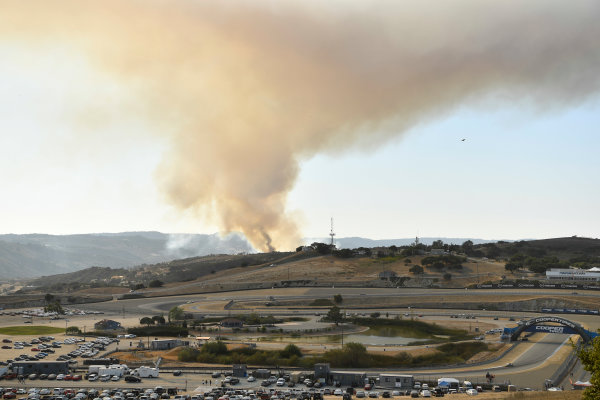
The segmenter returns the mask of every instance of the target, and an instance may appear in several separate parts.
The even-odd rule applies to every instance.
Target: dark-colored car
[[[173,375],[175,376],[179,376],[182,375],[182,371],[180,370],[175,370],[174,372],[173,370]]]
[[[382,393],[382,397],[385,398],[390,398],[391,396],[390,392],[388,391],[383,391]]]
[[[141,382],[141,378],[138,377],[133,375],[126,375],[124,379],[127,382],[133,383],[137,383]]]
[[[417,390],[412,390],[410,394],[410,397],[413,398],[418,398],[419,396],[419,391]]]

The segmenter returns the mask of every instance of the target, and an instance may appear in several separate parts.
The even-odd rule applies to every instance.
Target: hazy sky
[[[566,236],[600,236],[600,172],[599,29],[600,5],[594,1],[542,1],[487,3],[483,8],[478,1],[449,1],[446,8],[405,1],[360,2],[339,0],[326,7],[316,1],[252,2],[147,1],[92,2],[66,1],[28,3],[9,1],[0,3],[0,201],[2,233],[78,233],[144,230],[199,233],[242,231],[261,249],[291,247],[302,237],[326,236],[333,216],[337,235],[388,238],[435,236],[509,239]]]

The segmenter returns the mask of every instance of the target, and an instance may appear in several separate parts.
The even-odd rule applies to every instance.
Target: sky
[[[600,6],[591,0],[568,5],[558,1],[505,2],[482,8],[476,1],[450,1],[446,7],[405,1],[383,1],[371,6],[359,1],[307,2],[234,1],[230,2],[150,1],[103,2],[56,1],[51,7],[40,2],[34,13],[17,0],[0,4],[0,195],[1,233],[46,233],[59,234],[153,230],[165,232],[205,233],[243,231],[258,250],[293,248],[304,237],[327,237],[332,217],[337,237],[361,236],[375,239],[415,237],[467,237],[491,239],[544,238],[566,236],[600,237],[599,135],[600,109],[600,50],[595,42]]]

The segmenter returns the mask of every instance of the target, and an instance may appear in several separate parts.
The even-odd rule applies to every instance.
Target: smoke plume
[[[482,2],[478,0],[414,1],[258,1],[130,0],[26,2],[7,0],[0,4],[0,40],[40,45],[62,43],[88,58],[93,66],[136,93],[139,104],[119,112],[137,112],[167,128],[171,144],[156,174],[157,183],[171,204],[217,220],[224,232],[241,231],[258,249],[287,248],[300,244],[298,227],[286,209],[286,197],[299,173],[299,162],[321,152],[340,152],[352,147],[372,149],[414,126],[464,105],[522,102],[537,109],[562,107],[584,101],[599,90],[600,72],[600,1],[543,0]]]

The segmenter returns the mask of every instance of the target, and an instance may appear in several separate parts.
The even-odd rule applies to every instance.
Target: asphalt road
[[[546,359],[563,345],[566,337],[562,335],[548,334],[538,343],[534,344],[514,360],[512,368],[506,368],[501,362],[474,370],[462,371],[449,369],[424,371],[408,370],[402,372],[419,376],[449,376],[468,379],[474,382],[484,382],[486,372],[491,369],[495,372],[497,382],[510,382],[522,387],[541,388],[545,379],[551,376],[557,365],[544,366]],[[276,289],[271,292],[276,299],[285,300],[316,298],[330,298],[339,292],[345,298],[369,296],[370,297],[407,297],[414,298],[414,304],[418,307],[419,299],[451,295],[475,295],[492,299],[500,297],[506,299],[512,296],[535,295],[570,294],[565,291],[547,290],[510,289],[506,290],[463,290],[406,288],[396,289],[366,288],[307,288],[305,292],[299,295],[297,291]],[[155,313],[165,313],[174,306],[189,303],[197,303],[199,312],[206,314],[221,315],[227,314],[226,310],[208,311],[202,309],[202,302],[207,301],[225,301],[229,300],[250,301],[262,301],[267,299],[269,291],[256,291],[225,292],[217,293],[123,300],[86,304],[84,308],[92,310],[104,311],[108,314],[139,315],[151,315]],[[514,316],[518,318],[534,316],[534,313],[457,310],[418,310],[413,308],[412,312],[428,315],[445,315],[463,313],[491,316]],[[589,329],[597,330],[600,326],[597,316],[570,315],[565,318],[582,323]],[[314,309],[299,310],[294,314],[307,315],[314,315]],[[405,313],[407,309],[385,310],[391,314]],[[274,313],[290,315],[290,312],[265,310],[264,314]],[[580,293],[579,296],[596,296],[591,293]],[[520,351],[518,346],[513,352]]]
[[[415,306],[419,305],[419,298],[431,298],[437,296],[477,295],[481,297],[500,298],[508,298],[512,296],[532,295],[539,296],[544,295],[569,294],[565,291],[530,289],[511,290],[459,289],[383,288],[307,288],[303,295],[285,294],[285,289],[273,289],[273,298],[281,300],[296,300],[316,298],[330,298],[335,294],[341,293],[343,297],[354,298],[359,298],[363,296],[374,297],[404,297],[415,298]],[[165,312],[174,306],[184,304],[188,302],[201,302],[205,300],[216,301],[220,300],[257,301],[268,300],[264,290],[258,291],[250,291],[229,292],[149,298],[120,300],[100,303],[90,303],[84,307],[88,309],[120,313],[132,313]],[[586,297],[598,296],[593,293],[583,292],[577,296]]]

